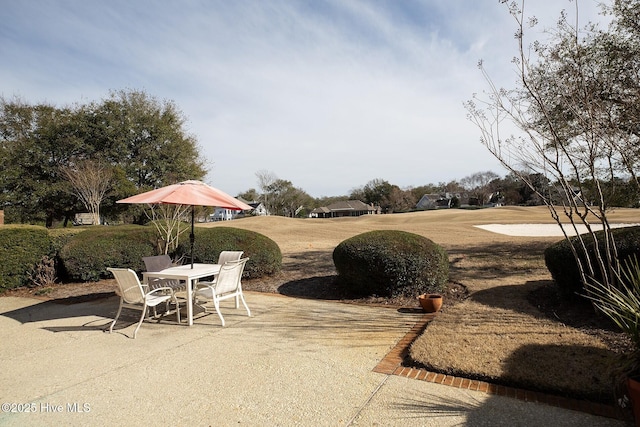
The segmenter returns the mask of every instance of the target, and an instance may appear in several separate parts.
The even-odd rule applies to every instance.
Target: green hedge
[[[341,242],[334,250],[333,255],[334,264],[338,273],[338,283],[357,295],[365,296],[374,295],[389,297],[404,296],[416,296],[423,293],[439,293],[444,291],[449,276],[449,266],[447,252],[438,245],[423,236],[402,231],[388,230],[363,233]]]
[[[52,247],[55,253],[58,254],[62,248],[78,234],[83,232],[93,227],[84,227],[56,228],[48,230],[52,243]]]
[[[578,294],[584,293],[583,286],[576,261],[572,253],[569,241],[564,239],[546,248],[544,255],[546,265],[561,293],[566,298],[570,298]],[[640,227],[626,227],[612,230],[618,254],[619,260],[625,260],[634,255],[640,257]],[[595,250],[592,235],[583,235],[587,246],[587,252],[593,261]],[[604,231],[599,231],[595,233],[601,252],[604,258],[604,250],[602,245],[604,237]],[[579,247],[577,236],[570,239]],[[586,260],[582,251],[580,257],[583,264]],[[602,278],[601,274],[596,274],[597,281]]]
[[[125,225],[109,227],[94,226],[76,235],[63,246],[59,254],[68,280],[85,281],[97,281],[103,278],[112,278],[112,274],[105,269],[108,267],[115,267],[130,268],[136,271],[144,271],[143,257],[157,254],[157,232],[155,228],[148,226]]]
[[[60,257],[60,252],[65,245],[75,238],[76,235],[88,229],[88,227],[72,227],[68,228],[62,228],[48,229],[50,238],[51,236],[52,247],[52,251],[54,255],[56,278],[62,281],[66,280],[67,276],[63,263]]]
[[[243,257],[249,257],[242,277],[249,278],[256,278],[276,273],[282,268],[282,254],[278,245],[271,239],[259,233],[247,230],[229,227],[211,227],[207,228],[197,227],[195,231],[194,254],[194,262],[216,263],[220,252],[226,250],[239,250],[244,251]],[[185,262],[189,262],[190,246],[188,234],[184,234],[176,254],[184,256]]]
[[[125,226],[76,228],[50,230],[37,226],[0,226],[0,290],[27,285],[29,281],[29,272],[41,261],[44,256],[55,257],[57,277],[64,281],[96,281],[113,276],[105,268],[113,266],[129,268],[139,272],[145,269],[142,257],[157,255],[157,230],[151,226],[123,225]],[[250,259],[245,269],[245,278],[261,277],[281,271],[282,255],[280,249],[274,241],[259,233],[227,227],[196,228],[195,262],[216,262],[221,250],[243,250]],[[174,256],[189,254],[188,234],[185,234],[181,244]]]
[[[30,270],[41,261],[44,256],[53,256],[50,236],[46,228],[38,226],[5,225],[0,227],[0,290],[10,289],[28,284]]]

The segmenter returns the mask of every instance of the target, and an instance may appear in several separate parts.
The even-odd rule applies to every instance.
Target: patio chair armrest
[[[147,295],[153,295],[153,294],[162,292],[167,291],[170,293],[173,293],[174,291],[172,288],[168,287],[159,287],[147,293]]]
[[[195,284],[194,291],[195,291],[202,288],[215,288],[215,282],[199,282]]]

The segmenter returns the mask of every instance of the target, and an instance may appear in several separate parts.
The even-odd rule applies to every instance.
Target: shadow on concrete
[[[482,410],[482,402],[459,399],[451,397],[432,394],[426,394],[405,399],[393,405],[407,415],[406,418],[416,423],[421,419],[437,418],[439,420],[456,417],[466,416],[474,412]],[[496,425],[489,423],[485,425]]]
[[[43,327],[42,329],[55,333],[60,332],[92,331],[100,331],[104,332],[108,331],[109,327],[111,323],[111,319],[103,319],[99,320],[95,320],[81,325],[75,326],[61,326]],[[129,323],[127,326],[123,326],[122,329],[129,326],[133,323]],[[114,328],[114,332],[118,328]]]
[[[491,426],[617,426],[627,425],[631,419],[629,413],[624,411],[617,412],[612,408],[596,404],[590,407],[587,411],[567,410],[541,403],[525,403],[520,400],[503,396],[490,396],[480,399],[470,394],[459,398],[427,392],[417,393],[410,397],[404,396],[393,405],[402,415],[401,420],[393,420],[395,426],[400,421],[410,425]]]
[[[80,297],[75,297],[58,299],[42,302],[0,314],[22,323],[38,322],[58,319],[73,318],[88,316],[113,317],[118,307],[118,298],[112,293],[100,297],[96,297],[97,294]]]
[[[45,326],[41,328],[53,332],[86,331],[104,331],[108,329],[118,309],[119,299],[113,292],[106,292],[93,294],[56,299],[42,302],[14,310],[5,312],[0,315],[10,318],[23,324],[37,322],[53,321],[62,319],[79,319],[85,317],[92,319],[80,324],[75,320],[69,325]],[[123,310],[113,331],[126,328],[139,321],[140,312],[136,310],[124,309]],[[159,322],[164,321],[175,323],[175,314],[170,314],[162,317],[162,310],[158,310],[159,317],[150,317],[145,320]]]
[[[343,289],[336,284],[336,274],[331,275],[317,276],[304,278],[287,282],[278,287],[278,292],[283,295],[301,298],[331,300],[340,300],[349,297]]]

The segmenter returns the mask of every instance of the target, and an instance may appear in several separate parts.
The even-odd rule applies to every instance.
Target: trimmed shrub
[[[63,246],[60,252],[60,257],[68,280],[89,281],[97,281],[103,278],[112,278],[112,274],[105,269],[108,267],[130,268],[136,271],[144,271],[144,264],[141,257],[155,255],[157,250],[157,232],[154,227],[131,225],[108,227],[94,226],[76,235]]]
[[[564,239],[546,248],[544,253],[545,263],[562,296],[568,298],[584,293],[583,282],[582,284],[577,264],[568,241]],[[635,255],[640,257],[640,227],[626,227],[612,230],[619,258],[622,261]],[[583,235],[589,256],[593,261],[595,252],[592,235]],[[595,232],[601,254],[605,256],[603,245],[604,231]],[[582,251],[580,257],[583,264],[587,261]],[[596,272],[595,280],[602,280],[602,275]],[[576,243],[577,249],[579,244],[576,236],[570,239]]]
[[[59,253],[62,248],[63,247],[78,234],[90,229],[92,227],[75,227],[71,228],[56,228],[48,230],[51,240],[53,249],[55,253]]]
[[[250,257],[245,267],[243,277],[248,279],[273,274],[280,271],[282,263],[282,254],[278,245],[271,239],[259,233],[253,231],[229,227],[212,227],[208,228],[198,227],[195,231],[194,254],[194,261],[204,263],[216,263],[220,252],[225,250],[236,251],[244,251],[243,257]],[[177,250],[178,255],[182,255],[189,261],[190,247],[188,235],[180,244]]]
[[[386,230],[384,231],[372,231],[355,236],[342,242],[334,249],[333,259],[338,275],[338,283],[357,295],[364,296],[374,295],[387,297],[406,296],[417,296],[423,293],[442,293],[448,280],[449,270],[448,255],[444,249],[429,239],[419,235],[402,231]]]
[[[63,247],[75,237],[79,233],[83,232],[89,228],[85,227],[73,227],[71,228],[61,228],[49,229],[49,236],[51,237],[52,251],[54,255],[55,270],[55,274],[58,279],[65,280],[67,275],[62,261],[60,257],[60,253]]]
[[[29,280],[29,273],[39,264],[43,257],[52,255],[51,239],[46,228],[37,226],[4,225],[0,229],[0,273],[0,291],[22,286],[27,285]]]

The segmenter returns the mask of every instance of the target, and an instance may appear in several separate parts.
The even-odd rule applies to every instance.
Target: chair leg
[[[247,311],[249,317],[251,317],[251,313],[249,308],[244,298],[243,294],[240,294],[240,297],[242,302],[244,306]]]
[[[216,298],[213,299],[215,309],[221,321],[223,328],[225,325],[225,321],[220,311],[220,309],[219,300]]]
[[[140,319],[134,331],[133,338],[134,340],[136,337],[136,335],[145,317],[147,309],[147,306],[145,302]]]
[[[181,321],[180,316],[180,310],[179,303],[177,297],[174,296],[174,299],[176,307],[176,311],[177,321],[179,325]]]
[[[123,307],[123,299],[121,298],[118,310],[116,315],[112,323],[111,324],[109,329],[109,333],[112,333],[113,328],[116,323],[116,322],[120,315]]]

